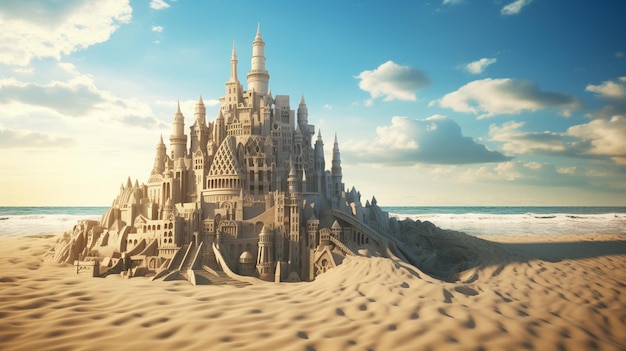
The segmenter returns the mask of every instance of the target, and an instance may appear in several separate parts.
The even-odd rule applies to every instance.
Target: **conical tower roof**
[[[235,145],[235,138],[232,136],[228,136],[224,140],[217,150],[216,154],[208,174],[209,177],[241,177],[243,173],[240,165],[236,158]]]

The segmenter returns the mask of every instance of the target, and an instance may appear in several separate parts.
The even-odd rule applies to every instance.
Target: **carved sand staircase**
[[[186,280],[195,285],[228,285],[238,287],[248,286],[252,284],[231,278],[224,272],[218,262],[212,256],[209,260],[209,266],[205,265],[200,267],[199,258],[202,247],[202,242],[198,247],[191,243],[182,246],[176,253],[169,264],[167,269],[156,274],[151,280],[161,279],[165,281],[172,280]]]

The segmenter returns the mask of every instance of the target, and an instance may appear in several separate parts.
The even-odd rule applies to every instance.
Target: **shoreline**
[[[479,240],[469,239],[479,253],[502,259],[497,263],[474,268],[475,278],[460,282],[444,282],[429,276],[412,266],[385,258],[352,258],[309,283],[262,284],[238,288],[227,286],[192,286],[185,282],[153,282],[145,278],[122,279],[114,276],[102,279],[75,275],[71,266],[54,264],[42,256],[55,243],[51,235],[0,238],[0,350],[21,350],[174,349],[250,350],[263,349],[308,350],[354,350],[477,349],[490,350],[513,349],[578,349],[621,350],[626,349],[626,241],[623,235],[482,236],[504,251],[492,250],[491,244]],[[571,251],[570,243],[583,251]]]

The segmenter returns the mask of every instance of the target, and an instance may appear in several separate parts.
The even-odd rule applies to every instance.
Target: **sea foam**
[[[390,212],[391,215],[400,219],[407,218],[423,221],[429,221],[442,228],[464,232],[471,235],[520,235],[524,234],[539,235],[582,234],[626,234],[626,213],[618,213],[585,214],[569,213],[535,213],[513,214],[467,213],[446,214],[442,213],[420,214],[403,214]]]

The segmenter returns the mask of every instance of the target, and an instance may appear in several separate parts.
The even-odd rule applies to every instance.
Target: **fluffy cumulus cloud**
[[[569,116],[572,110],[577,109],[579,104],[576,98],[569,95],[556,92],[548,92],[540,90],[536,85],[528,81],[515,80],[510,78],[496,79],[487,78],[482,80],[476,80],[466,84],[457,90],[447,94],[438,100],[432,101],[431,105],[437,104],[445,108],[449,108],[455,111],[477,115],[479,119],[504,114],[519,114],[526,111],[535,111],[547,108],[559,108],[565,116]]]
[[[65,79],[55,80],[46,83],[24,82],[14,78],[0,79],[0,117],[5,118],[20,115],[26,118],[44,114],[49,116],[94,119],[103,122],[115,122],[130,126],[157,127],[163,123],[154,117],[150,106],[138,100],[121,98],[108,91],[99,89],[94,82],[91,76],[77,72],[73,65],[59,62],[56,66],[66,73]]]
[[[593,92],[601,96],[606,98],[621,99],[626,97],[626,86],[625,88],[626,77],[621,77],[616,81],[606,81],[598,85],[589,84],[586,88],[587,91]]]
[[[425,119],[417,120],[401,116],[392,117],[391,125],[376,128],[377,137],[373,140],[365,140],[357,142],[350,141],[342,144],[342,149],[346,150],[354,161],[380,164],[403,165],[413,165],[418,163],[441,164],[464,164],[505,161],[510,158],[496,151],[489,150],[483,145],[478,143],[471,138],[463,136],[459,124],[443,116],[436,115]]]
[[[523,7],[531,3],[532,0],[516,0],[504,6],[501,10],[501,14],[504,15],[515,15],[520,13]]]
[[[589,146],[588,142],[568,133],[559,133],[551,131],[544,131],[540,132],[530,131],[524,131],[525,122],[521,122],[509,121],[500,126],[492,124],[489,129],[490,141],[502,143],[501,150],[509,154],[523,155],[527,154],[578,157],[587,157],[585,154]]]
[[[11,102],[19,102],[24,104],[50,108],[64,115],[73,116],[82,116],[87,114],[95,108],[95,105],[103,102],[104,98],[89,79],[83,76],[73,79],[68,82],[54,81],[47,84],[39,84],[19,81],[13,78],[9,79],[0,80],[0,104],[7,104]]]
[[[619,116],[615,116],[610,119],[600,119],[594,120],[586,124],[577,125],[571,127],[567,130],[567,134],[577,137],[588,142],[590,146],[586,152],[587,154],[604,156],[609,157],[617,164],[626,165],[626,117]]]
[[[81,0],[56,1],[52,2],[40,0],[26,1],[9,0],[0,3],[0,63],[18,66],[27,66],[34,57],[42,58],[49,57],[58,59],[75,51],[108,40],[113,32],[121,25],[130,22],[132,13],[128,0],[103,0],[99,1]]]
[[[151,0],[150,4],[150,8],[156,10],[160,10],[165,9],[170,7],[170,5],[163,0]]]
[[[606,104],[598,111],[594,113],[588,114],[588,117],[595,118],[610,118],[617,115],[622,116],[626,116],[626,77],[620,77],[616,80],[612,81],[605,81],[600,84],[595,85],[591,84],[587,85],[586,90],[595,94],[601,100]]]
[[[560,133],[548,131],[538,132],[528,132],[523,130],[525,123],[511,121],[499,126],[491,124],[489,132],[492,141],[502,143],[502,151],[511,154],[527,154],[556,155],[581,158],[611,159],[617,165],[626,165],[626,117],[615,116],[610,119],[597,119],[590,122],[569,127],[566,132]]]
[[[372,99],[382,97],[384,101],[400,100],[411,101],[416,101],[416,91],[428,85],[431,82],[424,72],[411,67],[397,64],[392,61],[387,61],[374,70],[367,70],[360,73],[356,78],[360,80],[359,85],[360,89],[369,93]],[[365,104],[371,104],[371,100]]]
[[[464,69],[468,72],[472,74],[479,74],[483,73],[486,68],[490,65],[496,62],[496,58],[482,58],[478,60],[470,63],[464,66]]]
[[[163,31],[163,27],[161,26],[152,26],[151,29],[153,32],[158,33],[162,33]]]

